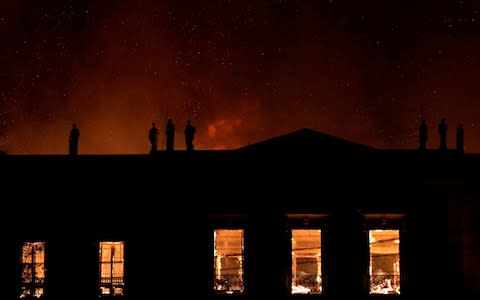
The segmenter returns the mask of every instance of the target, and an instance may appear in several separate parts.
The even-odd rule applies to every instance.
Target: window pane
[[[100,295],[124,295],[124,242],[100,242],[99,250],[100,249],[99,257],[100,261]]]
[[[38,263],[34,265],[35,271],[36,280],[39,282],[43,281],[43,280],[45,277],[45,267],[44,263]]]
[[[297,229],[292,231],[292,284],[291,288],[292,294],[320,294],[322,290],[321,254],[321,230],[317,229]]]
[[[400,294],[400,241],[399,230],[370,230],[369,233],[370,259],[370,265],[369,269],[370,275],[370,294]]]
[[[229,294],[238,293],[243,293],[244,286],[243,279],[243,230],[214,230],[214,289],[216,292]]]
[[[33,249],[33,243],[24,243],[24,244],[22,247],[22,263],[25,264],[32,263],[33,257],[32,253]]]
[[[45,266],[45,242],[27,242],[22,245],[22,255],[21,259],[22,267],[22,277],[20,298],[31,296],[38,298],[44,295]]]
[[[102,282],[108,283],[112,281],[110,279],[111,275],[111,263],[107,262],[103,262],[101,265],[101,276]]]

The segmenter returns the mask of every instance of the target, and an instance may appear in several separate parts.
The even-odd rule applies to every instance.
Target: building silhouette
[[[155,155],[79,156],[74,161],[66,156],[1,156],[4,218],[0,218],[4,231],[1,250],[4,278],[0,292],[3,299],[27,298],[33,295],[43,299],[158,299],[174,293],[188,298],[229,299],[240,293],[242,299],[292,299],[307,293],[330,299],[374,299],[396,295],[403,299],[431,298],[476,299],[480,296],[480,234],[478,223],[480,212],[480,196],[478,189],[480,154],[457,155],[456,150],[381,150],[354,143],[308,129],[302,130],[230,151],[159,152]]]

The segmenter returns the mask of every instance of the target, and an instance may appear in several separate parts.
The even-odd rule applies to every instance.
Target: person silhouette
[[[428,137],[428,128],[425,120],[422,120],[419,129],[419,149],[421,150],[425,150],[426,148],[427,141]]]
[[[78,142],[80,134],[79,130],[76,125],[75,123],[74,123],[70,132],[69,141],[69,155],[70,155],[74,156],[78,154]]]
[[[169,151],[173,151],[174,149],[174,144],[175,128],[174,124],[173,124],[171,119],[168,119],[165,132],[166,138],[166,150]]]
[[[459,124],[456,130],[456,148],[457,152],[462,153],[464,153],[464,132],[463,125],[461,124]]]
[[[185,142],[187,151],[193,151],[194,147],[193,142],[196,130],[196,128],[192,125],[190,120],[187,120],[187,123],[184,131],[185,137]]]
[[[152,123],[152,128],[150,129],[148,137],[151,144],[151,149],[150,154],[153,154],[157,152],[158,131],[158,130],[156,127],[155,123]]]
[[[438,126],[438,130],[440,137],[440,150],[444,151],[447,150],[447,145],[446,141],[447,137],[447,125],[445,119],[442,119],[440,124]]]

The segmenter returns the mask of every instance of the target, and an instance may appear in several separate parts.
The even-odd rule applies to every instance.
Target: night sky
[[[419,121],[425,117],[429,126],[429,148],[438,148],[437,123],[445,117],[448,124],[448,147],[455,146],[455,127],[462,122],[465,128],[465,152],[480,152],[480,0],[269,0],[11,0],[0,3],[0,148],[12,154],[55,154],[68,152],[68,136],[72,123],[76,123],[81,131],[79,153],[148,153],[150,147],[147,136],[152,122],[156,122],[162,133],[168,116],[172,118],[177,128],[176,149],[184,149],[183,129],[188,118],[197,128],[196,149],[232,149],[305,127],[378,148],[417,148]],[[164,145],[162,134],[158,146]]]

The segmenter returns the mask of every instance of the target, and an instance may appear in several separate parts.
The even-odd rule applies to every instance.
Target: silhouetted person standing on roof
[[[69,143],[69,155],[71,155],[73,156],[78,154],[78,142],[80,134],[79,129],[77,128],[75,123],[74,123],[70,132]]]
[[[152,128],[150,129],[148,137],[151,144],[151,149],[150,154],[153,154],[157,152],[158,131],[158,130],[156,127],[155,123],[152,123]]]
[[[187,120],[187,123],[184,131],[185,135],[185,139],[186,147],[187,151],[193,151],[194,149],[194,147],[193,142],[196,130],[196,128],[192,125],[190,120]]]
[[[463,125],[461,124],[459,124],[456,130],[456,148],[457,152],[462,153],[464,153],[464,132]]]
[[[174,124],[173,124],[171,119],[168,119],[165,132],[166,138],[166,150],[169,151],[173,151],[174,149],[174,144],[175,128]]]
[[[440,124],[438,126],[438,130],[440,137],[440,150],[444,151],[447,150],[447,142],[446,144],[447,136],[447,125],[445,121],[445,119],[442,119]]]
[[[421,150],[425,150],[426,148],[427,141],[428,135],[428,128],[426,123],[425,120],[422,120],[419,129],[419,149]]]

